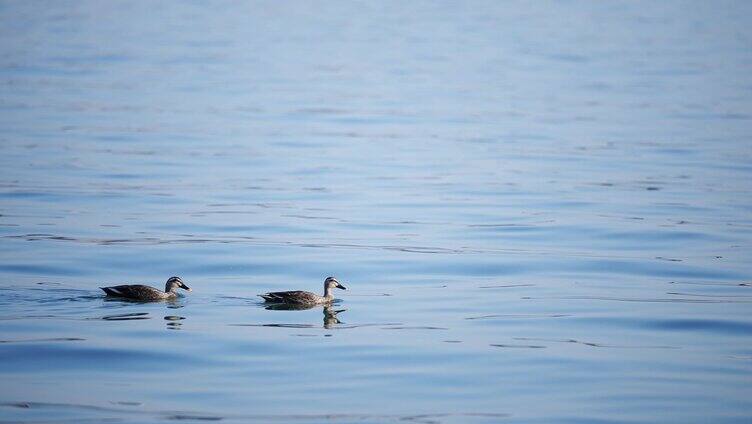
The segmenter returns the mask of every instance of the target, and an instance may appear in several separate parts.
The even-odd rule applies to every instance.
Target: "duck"
[[[324,295],[320,296],[314,293],[306,291],[291,291],[271,292],[258,295],[264,299],[266,303],[275,304],[300,305],[318,305],[329,304],[333,302],[334,298],[332,294],[332,288],[338,288],[343,290],[347,289],[336,278],[330,276],[325,279],[324,284]]]
[[[154,287],[143,285],[122,285],[107,287],[100,287],[108,296],[143,301],[149,301],[170,300],[175,299],[179,296],[176,289],[181,288],[187,291],[192,291],[179,277],[173,276],[168,279],[166,283],[164,292]]]

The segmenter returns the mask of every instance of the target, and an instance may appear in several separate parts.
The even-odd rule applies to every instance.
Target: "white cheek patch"
[[[115,287],[111,288],[111,291],[115,293],[117,295],[123,295],[123,293],[117,288],[113,288]]]

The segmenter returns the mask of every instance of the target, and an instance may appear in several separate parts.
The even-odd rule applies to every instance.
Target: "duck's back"
[[[278,303],[313,304],[320,302],[321,297],[313,293],[305,291],[284,291],[282,292],[272,292],[261,295],[267,302]]]
[[[104,287],[100,287],[107,295],[112,296],[138,300],[156,300],[165,299],[168,295],[161,291],[152,287],[144,285],[117,285],[119,286]]]

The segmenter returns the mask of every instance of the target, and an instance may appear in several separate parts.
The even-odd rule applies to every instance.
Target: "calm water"
[[[749,2],[483,2],[463,3],[379,2],[0,2],[0,422],[126,422],[185,421],[339,423],[413,422],[418,423],[750,423],[752,415],[752,6]],[[325,276],[335,275],[350,288],[331,310],[278,311],[265,309],[254,295],[269,290],[300,289],[320,291]],[[175,303],[138,304],[103,299],[99,285],[135,282],[161,286],[170,275],[179,275],[195,290]]]

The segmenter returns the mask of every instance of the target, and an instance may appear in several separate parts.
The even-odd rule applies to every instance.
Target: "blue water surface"
[[[495,2],[290,2],[10,1],[0,6],[0,422],[101,422],[498,423],[749,423],[752,411],[752,13],[750,2]],[[286,289],[320,290],[327,275],[335,275],[349,288],[330,309],[267,310],[255,294]],[[135,303],[105,299],[98,286],[128,283],[162,284],[170,275],[179,275],[194,291],[172,303]]]

